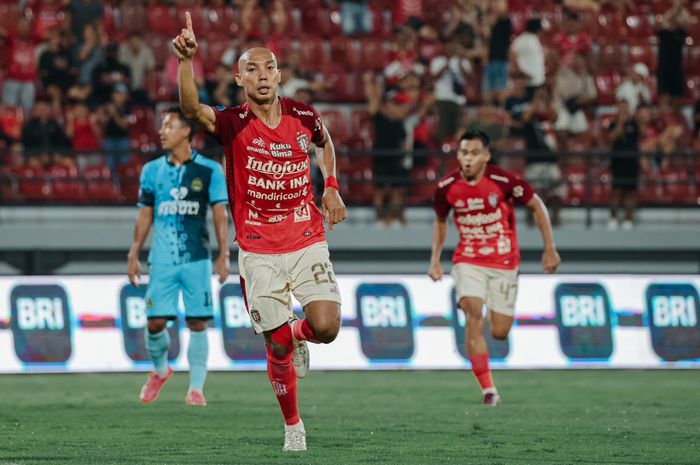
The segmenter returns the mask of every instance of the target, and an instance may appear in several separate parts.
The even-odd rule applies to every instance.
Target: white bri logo
[[[695,305],[695,300],[693,296],[682,296],[675,295],[671,296],[655,296],[652,301],[653,322],[655,327],[695,327],[697,323],[697,315]]]
[[[294,223],[309,221],[310,219],[310,207],[308,204],[300,207],[294,210]]]
[[[21,297],[17,299],[17,311],[18,327],[23,330],[42,330],[46,329],[55,330],[62,330],[65,324],[64,320],[63,305],[62,299],[57,297],[53,298],[45,298],[39,297],[35,298],[25,297]]]
[[[250,317],[246,309],[244,301],[242,297],[225,297],[223,303],[223,315],[226,326],[230,328],[252,328],[252,324],[250,320]]]
[[[147,315],[145,302],[143,298],[139,297],[127,297],[125,300],[127,323],[129,328],[136,329],[144,328],[147,323]]]
[[[561,315],[562,325],[566,327],[601,327],[606,325],[606,309],[604,300],[602,296],[578,295],[566,295],[561,297]]]
[[[253,140],[253,144],[254,144],[262,148],[264,148],[267,146],[262,138],[257,138]]]
[[[406,327],[408,323],[406,307],[406,303],[403,296],[375,296],[370,295],[361,297],[361,311],[363,324],[367,327],[381,327],[385,328],[389,327],[400,328]]]

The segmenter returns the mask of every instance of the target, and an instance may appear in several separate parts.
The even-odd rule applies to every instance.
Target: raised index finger
[[[189,11],[186,11],[185,14],[186,22],[186,26],[189,32],[193,33],[191,16]]]

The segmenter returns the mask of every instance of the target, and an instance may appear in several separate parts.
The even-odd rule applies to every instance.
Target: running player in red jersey
[[[239,247],[239,272],[252,324],[256,333],[263,333],[267,347],[268,375],[285,420],[284,451],[306,450],[306,434],[299,413],[297,399],[297,378],[307,374],[309,360],[306,342],[331,343],[337,335],[340,327],[340,294],[325,241],[323,219],[327,222],[330,230],[347,216],[345,206],[339,194],[335,171],[335,155],[332,140],[314,107],[276,95],[281,76],[274,53],[264,48],[252,48],[239,58],[236,82],[245,90],[246,102],[238,107],[212,107],[200,104],[191,61],[198,47],[188,11],[186,15],[186,27],[173,41],[174,51],[179,60],[179,80],[180,102],[183,113],[219,140],[224,149],[228,191]],[[309,158],[313,143],[316,147],[315,154],[325,182],[321,213],[314,203]],[[297,321],[292,314],[291,293],[301,303],[307,319]]]
[[[454,209],[454,218],[460,238],[453,256],[453,273],[457,302],[467,318],[465,343],[473,373],[482,389],[484,406],[496,406],[501,401],[491,375],[487,345],[483,332],[484,325],[483,308],[486,302],[492,337],[501,340],[506,339],[513,324],[520,254],[517,242],[514,202],[532,210],[544,242],[542,263],[545,273],[554,273],[561,261],[554,244],[552,229],[546,207],[527,182],[497,167],[487,164],[491,157],[488,136],[480,131],[465,133],[461,138],[457,154],[460,168],[439,181],[433,205],[436,213],[430,268],[428,274],[434,281],[440,280],[444,273],[440,260],[446,234],[446,221],[450,210]]]

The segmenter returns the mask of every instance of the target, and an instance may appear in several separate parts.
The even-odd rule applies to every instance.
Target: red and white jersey
[[[465,181],[458,169],[441,180],[435,193],[434,208],[438,218],[445,219],[454,208],[454,218],[460,237],[459,242],[453,256],[453,263],[468,263],[491,268],[504,269],[517,269],[520,263],[520,253],[517,242],[516,226],[514,214],[514,201],[524,206],[534,196],[534,190],[527,182],[495,166],[487,165],[483,178],[476,185],[471,185]]]
[[[294,252],[325,239],[321,213],[314,203],[309,154],[311,143],[321,142],[324,137],[323,127],[319,114],[312,106],[281,97],[282,118],[277,128],[272,129],[256,117],[246,104],[231,108],[215,107],[216,125],[215,136],[224,148],[229,201],[236,231],[236,238],[241,249],[248,252],[264,254],[280,254]]]

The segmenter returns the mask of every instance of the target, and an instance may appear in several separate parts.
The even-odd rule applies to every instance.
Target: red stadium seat
[[[643,13],[634,13],[630,14],[627,14],[625,18],[625,23],[629,38],[633,40],[648,41],[650,37],[654,35],[654,33],[649,16]]]
[[[83,177],[86,183],[86,190],[87,198],[92,201],[96,201],[112,203],[118,203],[121,199],[121,195],[111,178],[111,174],[108,167],[104,165],[87,167],[83,172]]]
[[[155,149],[159,141],[155,120],[155,116],[152,108],[148,107],[133,107],[132,114],[135,118],[135,123],[131,126],[130,135],[130,144],[132,149],[146,152]]]
[[[148,30],[156,34],[171,38],[176,36],[184,26],[184,16],[180,21],[176,16],[173,9],[169,5],[161,4],[148,5],[147,16]]]
[[[657,61],[656,58],[656,54],[652,47],[647,44],[631,44],[628,49],[629,61],[630,64],[639,63],[643,63],[652,71],[656,70]]]
[[[693,103],[700,99],[700,75],[693,75],[689,76],[686,76],[686,98],[688,99],[689,103]]]
[[[435,186],[438,179],[438,174],[436,168],[429,166],[422,167],[414,167],[410,172],[412,184],[408,190],[408,196],[407,203],[410,205],[424,205],[432,201],[435,191]]]
[[[322,121],[328,130],[334,142],[338,145],[344,145],[350,135],[348,123],[345,116],[342,111],[334,109],[326,109],[321,112]]]
[[[222,57],[229,47],[229,38],[221,36],[217,36],[211,35],[207,41],[206,52],[204,55],[204,67],[207,72],[212,72],[221,61]]]
[[[584,205],[586,201],[586,174],[584,168],[580,167],[568,167],[563,170],[563,177],[568,187],[568,193],[567,204],[574,206]]]
[[[114,15],[114,9],[113,5],[109,2],[105,2],[103,7],[104,9],[104,14],[102,19],[102,23],[104,31],[108,36],[114,36],[116,32],[116,27]]]
[[[687,47],[687,52],[686,56],[684,60],[684,66],[686,73],[691,74],[700,74],[700,43],[696,43],[691,46]]]
[[[142,2],[136,1],[126,1],[121,3],[119,10],[121,19],[118,30],[128,32],[143,32],[147,30],[147,23],[146,12]]]
[[[598,17],[599,30],[604,32],[606,39],[615,41],[628,38],[628,30],[623,19],[621,14],[617,11],[602,11]]]
[[[601,105],[610,105],[614,104],[616,100],[615,95],[616,89],[619,84],[621,79],[619,74],[614,72],[605,72],[607,73],[598,74],[595,79],[597,91],[598,103]]]
[[[308,8],[301,10],[301,26],[304,33],[307,34],[319,37],[325,37],[327,38],[331,36],[333,27],[328,9],[324,8]]]
[[[19,17],[19,9],[17,3],[19,2],[13,2],[15,3],[0,4],[0,28],[2,28],[9,32],[15,30],[15,26]]]
[[[49,174],[51,178],[53,195],[52,196],[53,199],[59,201],[81,202],[86,200],[85,189],[83,182],[79,177],[77,169],[73,166],[55,165],[49,169]]]
[[[364,39],[360,45],[363,68],[376,71],[380,71],[383,70],[386,64],[386,56],[384,48],[384,41],[373,39]]]
[[[152,50],[157,65],[163,65],[170,56],[171,52],[171,44],[172,38],[163,36],[155,35],[151,36],[147,36],[145,40]]]
[[[34,201],[41,200],[47,200],[50,196],[52,192],[51,185],[48,180],[46,173],[43,169],[28,166],[24,166],[16,171],[19,183],[19,194],[26,200]]]
[[[0,104],[0,125],[5,133],[12,138],[16,140],[20,140],[24,118],[22,109],[18,107],[5,107]]]
[[[171,101],[169,88],[168,87],[166,78],[163,70],[152,70],[147,72],[146,77],[146,89],[150,99],[161,102],[166,101]]]
[[[226,37],[235,35],[238,31],[239,27],[238,28],[239,21],[237,13],[234,9],[229,6],[215,6],[207,8],[207,19],[209,24],[208,33]]]
[[[119,174],[120,188],[125,201],[128,203],[135,203],[138,197],[139,185],[139,179],[141,167],[139,164],[133,162],[127,165],[123,165],[118,168]]]
[[[599,66],[601,71],[620,71],[624,69],[626,63],[622,51],[621,44],[618,42],[608,42],[600,44],[599,53]]]
[[[352,110],[350,114],[350,132],[353,136],[354,143],[352,147],[356,150],[367,150],[371,149],[374,138],[374,126],[371,117],[367,111],[363,109],[364,110]]]
[[[361,61],[359,49],[357,49],[352,41],[345,37],[334,37],[330,42],[330,57],[331,61],[334,65],[338,64],[343,66],[347,70],[357,69],[360,65]]]
[[[316,37],[306,37],[300,41],[299,51],[301,64],[305,69],[315,71],[319,70],[328,64],[330,60],[325,48],[321,39]]]
[[[185,14],[188,10],[191,16],[193,29],[196,36],[205,34],[209,28],[207,18],[201,6],[189,4],[190,5],[178,5],[175,14],[176,26],[178,27],[178,31],[185,26]]]
[[[341,68],[335,67],[329,67],[323,71],[323,78],[325,82],[333,83],[333,87],[315,93],[315,98],[320,101],[331,102],[349,102],[353,100],[354,76]]]

